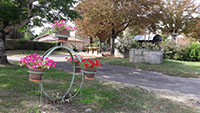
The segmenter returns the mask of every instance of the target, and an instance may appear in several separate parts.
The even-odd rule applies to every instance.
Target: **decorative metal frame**
[[[83,67],[79,66],[81,67],[81,74],[82,78],[81,76],[82,79],[79,87],[75,94],[72,95],[68,98],[66,98],[72,88],[72,87],[74,83],[75,75],[76,75],[75,70],[76,66],[75,68],[75,63],[73,63],[73,69],[72,80],[71,80],[69,88],[67,89],[65,93],[62,97],[63,98],[58,99],[61,100],[65,99],[72,100],[76,95],[77,97],[77,95],[81,89],[83,85],[84,79]],[[79,62],[81,62],[81,59],[76,52],[75,52],[71,49],[62,45],[60,46],[55,46],[49,49],[42,55],[44,58],[44,59],[48,57],[51,53],[57,49],[63,48],[61,49],[66,49],[68,53],[69,53],[72,58],[72,62],[74,59],[74,58],[73,54],[77,56]],[[51,101],[54,101],[54,98],[49,95],[45,90],[43,86],[42,79],[39,84],[41,90],[40,101],[41,103],[42,101],[42,95],[44,94],[45,97]],[[65,36],[66,39],[69,36]]]

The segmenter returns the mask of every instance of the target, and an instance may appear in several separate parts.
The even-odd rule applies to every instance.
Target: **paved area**
[[[147,71],[143,71],[139,69],[135,69],[127,67],[122,66],[118,66],[114,65],[103,64],[103,67],[99,68],[97,73],[96,76],[97,78],[101,78],[106,80],[129,84],[134,85],[140,86],[151,89],[166,91],[170,91],[179,93],[192,95],[199,96],[200,98],[200,79],[198,78],[187,78],[170,76],[155,72]],[[70,71],[72,70],[71,64],[60,62],[57,67],[60,68]]]

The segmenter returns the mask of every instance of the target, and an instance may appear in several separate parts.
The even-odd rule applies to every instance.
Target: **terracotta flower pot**
[[[78,62],[75,62],[75,73],[80,73],[81,71],[80,63],[79,65]]]
[[[95,68],[84,68],[84,73],[86,81],[87,80],[93,80],[95,76],[97,69]]]
[[[40,82],[42,80],[42,76],[44,72],[44,69],[40,68],[32,69],[30,67],[28,73],[29,71],[29,80],[33,82]]]
[[[57,31],[56,35],[64,35],[69,36],[70,32],[71,31],[64,30],[62,31]],[[66,37],[58,37],[58,41],[61,42],[65,42],[69,39]]]

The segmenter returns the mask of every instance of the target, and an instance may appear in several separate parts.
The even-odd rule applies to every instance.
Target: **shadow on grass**
[[[147,91],[140,88],[134,87],[129,87],[113,83],[106,82],[102,82],[97,80],[89,81],[84,81],[84,87],[76,98],[71,102],[67,104],[57,104],[59,105],[45,104],[39,107],[39,99],[40,91],[39,93],[38,83],[33,83],[28,81],[28,77],[27,68],[23,67],[22,68],[13,66],[9,66],[7,67],[2,67],[0,71],[0,79],[0,112],[7,113],[13,112],[20,113],[31,112],[35,111],[50,112],[57,113],[70,111],[84,113],[86,108],[90,108],[93,112],[100,113],[113,113],[117,112],[136,113],[146,112],[153,113],[157,112],[164,113],[170,112],[172,113],[176,112],[177,113],[192,113],[194,109],[181,105],[176,104],[168,100],[164,99],[160,99],[156,98],[153,94]],[[45,87],[48,92],[54,91],[61,92],[65,89],[70,86],[67,80],[71,81],[71,75],[55,69],[53,69],[46,72],[44,80]],[[80,83],[80,76],[76,74],[75,87],[76,89]]]

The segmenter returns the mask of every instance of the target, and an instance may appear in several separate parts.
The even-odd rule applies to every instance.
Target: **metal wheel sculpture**
[[[73,84],[74,84],[75,74],[75,67],[76,69],[74,62],[73,65],[73,72],[72,77],[69,88],[66,91],[63,96],[60,97],[62,98],[56,98],[56,99],[49,95],[46,91],[43,85],[43,84],[42,80],[39,85],[40,85],[41,92],[40,101],[42,101],[42,95],[43,95],[49,100],[53,102],[58,101],[66,100],[67,99],[68,101],[72,99],[78,94],[82,87],[84,80],[83,68],[81,66],[81,82],[79,87],[76,92],[72,95],[69,96],[69,93],[72,88]],[[74,59],[74,55],[76,55],[79,62],[81,62],[81,59],[76,52],[75,52],[71,49],[61,45],[62,46],[56,46],[51,48],[44,53],[43,56],[45,58],[49,57],[50,54],[57,49],[62,49],[60,48],[67,50],[67,51],[70,55],[72,57],[72,61]]]

